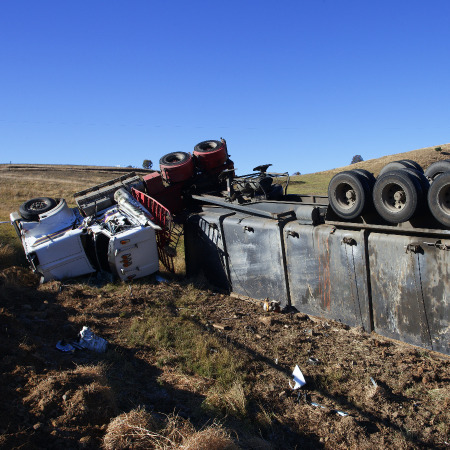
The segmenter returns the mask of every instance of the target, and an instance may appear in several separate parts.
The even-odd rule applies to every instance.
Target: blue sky
[[[450,0],[381,0],[211,1],[91,0],[87,1],[3,0],[0,4],[0,163],[39,163],[141,166],[143,159],[152,159],[155,169],[161,156],[171,151],[192,151],[195,144],[205,139],[227,138],[229,151],[239,173],[247,172],[260,163],[273,163],[273,170],[308,173],[346,165],[356,153],[366,159],[450,142]]]

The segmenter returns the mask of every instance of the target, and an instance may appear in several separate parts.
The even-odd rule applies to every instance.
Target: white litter
[[[293,381],[295,383],[293,387],[290,381],[289,383],[290,387],[294,390],[296,390],[304,386],[306,383],[304,376],[297,364],[292,374],[292,375],[294,377]]]
[[[312,405],[310,406],[319,407],[322,409],[326,409],[325,407],[315,402],[311,402],[310,404]]]
[[[105,352],[107,347],[108,342],[104,339],[96,335],[91,331],[89,327],[84,326],[80,332],[80,339],[78,343],[81,347],[86,349],[95,351],[101,353]]]

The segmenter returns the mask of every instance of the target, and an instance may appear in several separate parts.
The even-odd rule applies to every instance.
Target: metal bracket
[[[450,250],[450,246],[444,243],[443,244],[441,240],[438,240],[434,242],[424,242],[426,245],[437,248],[441,250]]]
[[[419,243],[410,243],[405,246],[405,253],[410,253],[408,252],[415,253],[423,253],[423,250]]]
[[[357,245],[357,243],[355,239],[351,237],[344,237],[341,243],[342,244],[344,244],[352,246]]]

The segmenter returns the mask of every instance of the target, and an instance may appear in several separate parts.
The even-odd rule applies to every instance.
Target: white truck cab
[[[33,270],[41,276],[41,282],[55,279],[60,280],[97,272],[107,272],[122,280],[126,281],[146,276],[159,270],[159,264],[155,232],[161,228],[153,222],[151,214],[131,196],[128,190],[140,183],[140,179],[135,176],[125,176],[76,194],[78,208],[70,208],[64,199],[57,201],[45,198],[34,199],[24,203],[18,212],[11,213],[10,218],[22,243],[27,258]]]

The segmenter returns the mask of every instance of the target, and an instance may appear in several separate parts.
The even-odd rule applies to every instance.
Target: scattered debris
[[[161,276],[157,274],[156,273],[155,278],[156,282],[161,283],[168,283],[168,280]]]
[[[267,299],[266,299],[263,304],[263,307],[264,311],[269,312],[279,312],[281,311],[280,302],[276,301],[270,301]]]
[[[80,336],[79,345],[83,348],[101,353],[105,352],[108,344],[106,340],[96,335],[91,331],[89,327],[84,326],[80,332]]]
[[[290,381],[289,383],[290,387],[294,390],[296,390],[304,386],[306,383],[304,376],[297,364],[292,374],[294,378],[294,384],[293,388]]]
[[[332,412],[334,412],[340,416],[345,417],[347,417],[349,414],[343,411],[339,410],[335,410]]]
[[[327,409],[324,406],[319,404],[315,402],[311,402],[310,405],[316,407],[318,407],[322,409]]]
[[[212,324],[213,328],[223,331],[227,331],[231,330],[231,327],[227,325],[216,324]]]
[[[69,343],[63,340],[61,340],[57,342],[56,347],[59,350],[63,352],[73,352],[75,351],[75,347]]]
[[[320,361],[317,359],[313,357],[311,357],[308,359],[308,363],[312,365],[318,365]]]

